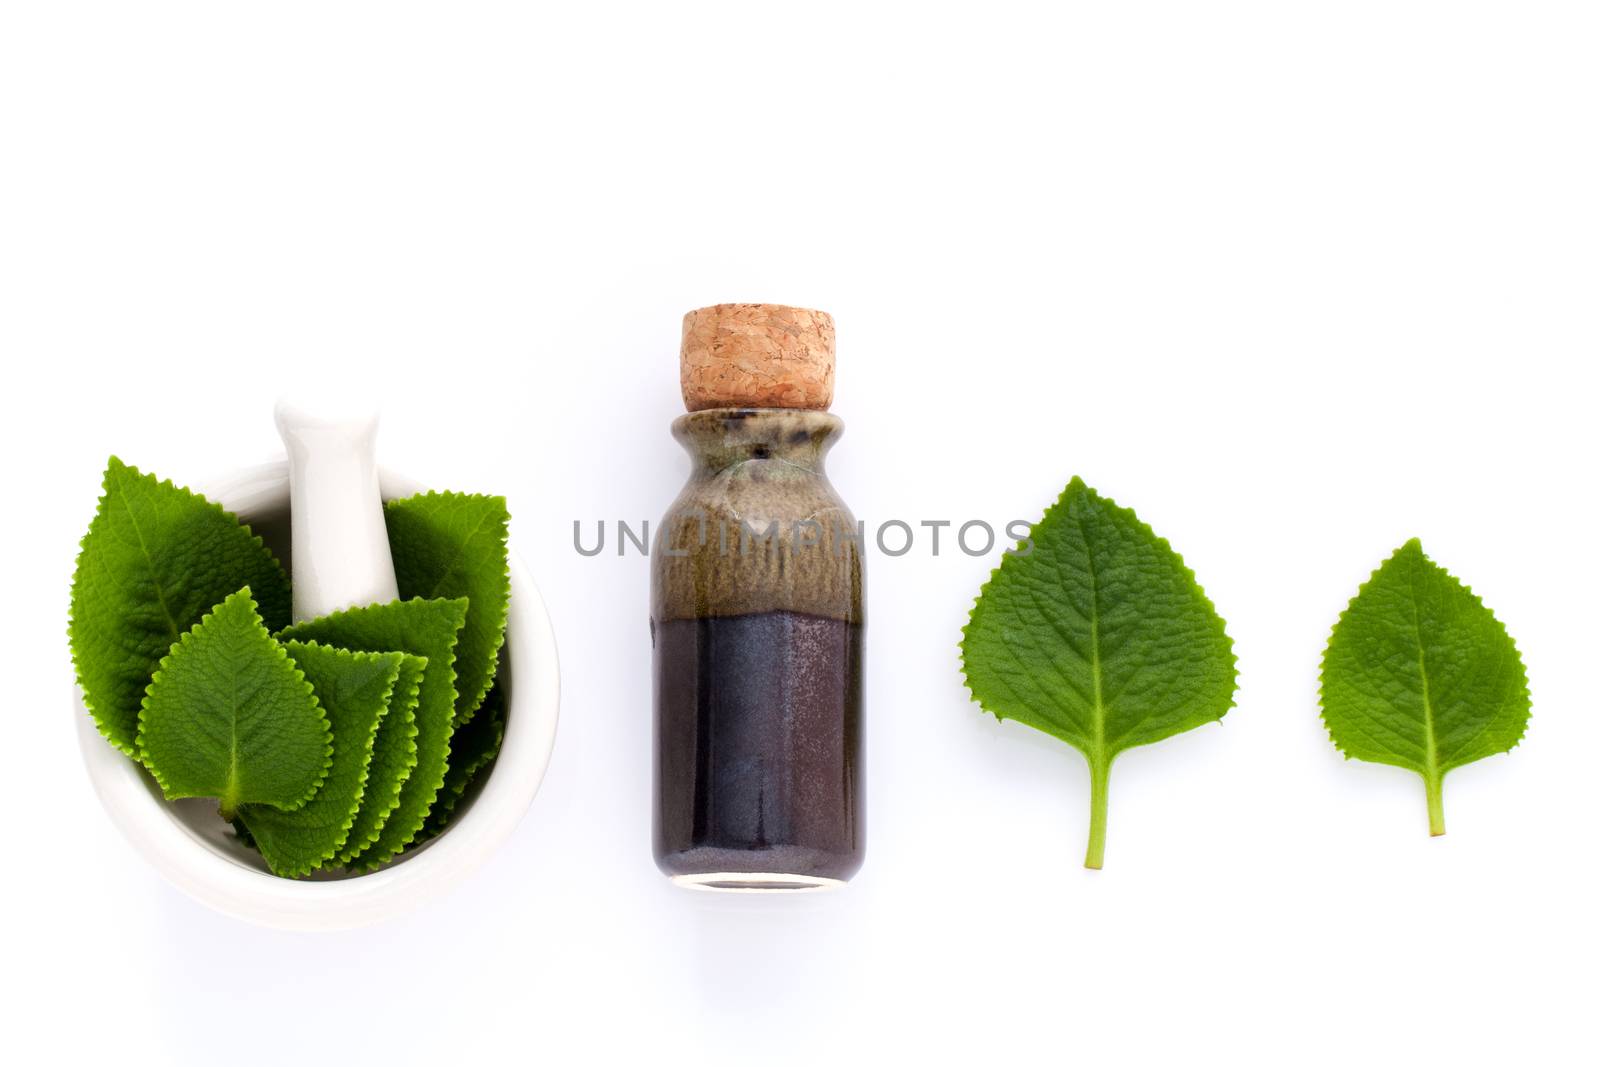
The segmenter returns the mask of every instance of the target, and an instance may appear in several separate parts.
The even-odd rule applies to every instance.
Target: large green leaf
[[[104,476],[104,492],[81,547],[72,584],[69,636],[76,672],[87,704],[101,733],[114,745],[133,756],[141,701],[159,662],[185,632],[228,595],[248,585],[270,630],[290,621],[290,585],[281,567],[256,536],[230,514],[196,494],[140,472],[112,456]]]
[[[469,598],[469,608],[456,650],[457,728],[465,726],[473,717],[492,683],[506,627],[510,591],[507,542],[509,517],[504,497],[446,492],[430,492],[387,503],[385,517],[401,598]]]
[[[1085,754],[1091,773],[1091,824],[1086,866],[1099,868],[1103,861],[1109,772],[1119,753],[1220,719],[1232,706],[1238,672],[1223,622],[1179,556],[1129,509],[1118,507],[1075,478],[1031,532],[1031,551],[1008,553],[979,595],[961,645],[965,679],[976,700],[999,719],[1012,718],[1067,742]]]
[[[364,653],[293,641],[284,646],[311,685],[332,729],[333,758],[325,781],[308,803],[292,812],[254,803],[241,806],[238,814],[272,871],[280,876],[295,877],[309,873],[334,856],[348,836],[365,789],[379,723],[389,709],[405,657],[404,653]]]
[[[1442,782],[1447,771],[1514,747],[1524,736],[1532,704],[1522,661],[1506,629],[1475,594],[1424,554],[1419,540],[1412,539],[1395,552],[1364,584],[1334,627],[1321,664],[1322,715],[1334,743],[1346,756],[1410,769],[1423,777],[1432,835],[1444,834]]]
[[[398,803],[381,828],[377,840],[347,862],[352,867],[372,869],[400,851],[418,834],[444,780],[453,726],[455,699],[454,649],[467,612],[466,599],[413,599],[355,608],[291,626],[279,635],[285,639],[309,641],[360,651],[401,651],[426,659],[416,712],[417,763],[402,784]]]
[[[244,804],[269,805],[287,810],[299,809],[313,797],[331,767],[332,739],[328,721],[304,675],[264,627],[248,588],[229,597],[181,638],[156,671],[141,710],[136,740],[141,757],[169,799],[217,796],[222,817],[230,820]]]

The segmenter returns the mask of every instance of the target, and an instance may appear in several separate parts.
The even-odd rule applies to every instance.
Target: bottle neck
[[[843,431],[843,420],[825,411],[786,409],[717,408],[690,413],[679,417],[672,425],[672,432],[693,458],[696,474],[713,473],[749,461],[772,461],[780,468],[797,469],[819,475],[823,473],[824,457]]]

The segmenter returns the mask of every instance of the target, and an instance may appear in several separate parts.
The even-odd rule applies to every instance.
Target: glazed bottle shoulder
[[[824,458],[843,431],[843,420],[827,412],[774,409],[713,409],[684,415],[673,422],[673,434],[691,455],[692,467],[683,489],[658,525],[652,551],[653,613],[657,619],[735,615],[782,610],[860,622],[862,581],[861,527],[827,478]]]

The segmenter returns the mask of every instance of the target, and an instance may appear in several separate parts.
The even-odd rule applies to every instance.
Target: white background
[[[1594,364],[1600,332],[1597,20],[1592,4],[1362,3],[617,5],[76,3],[7,3],[0,18],[0,350],[6,369],[6,604],[4,1042],[40,1061],[68,1050],[121,1063],[417,1062],[846,1062],[888,1054],[982,1062],[1594,1062],[1596,637]],[[67,585],[108,452],[186,483],[274,453],[274,396],[351,377],[385,399],[384,458],[425,482],[510,495],[518,547],[547,596],[563,654],[563,720],[545,787],[511,841],[465,886],[422,912],[368,931],[316,937],[260,930],[208,912],[167,886],[120,840],[86,785],[68,705]],[[1076,751],[978,712],[958,681],[957,632],[997,554],[869,558],[869,862],[846,891],[803,898],[727,898],[672,889],[651,866],[646,560],[574,553],[572,522],[658,517],[687,472],[672,438],[679,316],[693,306],[751,299],[824,307],[839,324],[837,487],[866,521],[1035,517],[1075,472],[1173,540],[1228,620],[1243,671],[1237,709],[1216,725],[1125,756],[1114,773],[1106,870],[1083,871],[1088,775]],[[1429,840],[1420,779],[1338,757],[1317,719],[1315,670],[1330,624],[1370,569],[1413,534],[1492,605],[1525,652],[1535,716],[1523,746],[1449,776],[1446,838]]]

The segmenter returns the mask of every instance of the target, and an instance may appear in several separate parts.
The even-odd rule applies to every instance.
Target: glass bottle
[[[673,423],[673,433],[693,459],[689,480],[658,529],[652,552],[651,628],[654,657],[655,749],[655,858],[662,871],[683,885],[730,890],[797,890],[840,885],[857,871],[863,859],[861,732],[863,605],[862,530],[827,479],[823,459],[842,431],[843,421],[828,412],[833,382],[833,323],[824,312],[747,303],[701,309],[685,316],[682,373],[686,413]]]

